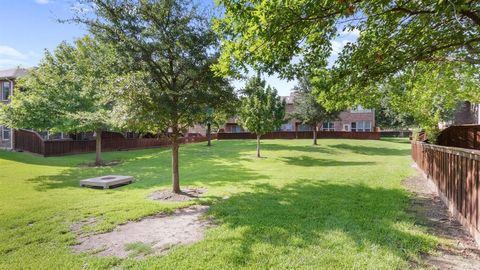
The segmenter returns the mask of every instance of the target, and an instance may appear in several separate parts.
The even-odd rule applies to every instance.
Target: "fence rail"
[[[73,154],[95,152],[96,145],[94,140],[44,140],[35,132],[24,130],[18,130],[14,132],[15,142],[14,148],[16,149],[30,152],[45,156],[57,156]],[[102,151],[113,151],[137,149],[161,147],[165,147],[170,145],[170,140],[167,138],[124,138],[121,136],[102,136]],[[184,137],[180,139],[180,143],[182,144],[207,141],[207,137],[198,136],[196,137]],[[212,133],[212,139],[216,139],[216,135]]]
[[[383,131],[380,131],[381,135],[381,137],[408,137],[412,136],[412,131],[408,130],[403,130],[385,131],[381,130]]]
[[[355,139],[359,139],[376,140],[380,139],[380,132],[361,132],[327,131],[318,131],[317,134],[317,138],[321,139],[324,138]],[[271,132],[261,136],[262,139],[313,139],[313,131],[279,131],[277,132]],[[218,133],[218,140],[239,139],[256,139],[256,134],[248,132],[242,132],[238,133]]]
[[[463,125],[461,126],[451,126],[442,131],[437,140],[438,145],[457,147],[480,150],[480,125]]]
[[[449,207],[451,211],[456,217],[471,233],[479,244],[480,242],[480,215],[479,211],[480,207],[480,151],[435,145],[412,141],[412,157],[418,166],[435,185],[439,194],[442,199]]]

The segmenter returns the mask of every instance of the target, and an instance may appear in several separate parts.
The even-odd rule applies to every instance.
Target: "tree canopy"
[[[210,26],[210,18],[205,16],[193,5],[188,1],[181,0],[147,1],[137,1],[87,0],[87,4],[91,5],[94,14],[79,14],[72,20],[85,24],[94,36],[113,46],[124,61],[122,67],[131,74],[130,87],[116,93],[122,104],[117,111],[122,117],[128,127],[156,132],[163,131],[170,137],[172,144],[172,184],[174,192],[180,192],[178,160],[179,139],[188,128],[201,121],[206,108],[233,96],[227,80],[214,74],[210,66],[218,62],[218,40]]]
[[[285,112],[286,104],[277,93],[276,89],[266,85],[266,82],[258,76],[250,79],[243,90],[244,95],[241,99],[241,107],[239,113],[240,124],[249,131],[255,133],[257,136],[257,157],[260,157],[260,140],[261,136],[267,133],[278,129],[285,120]]]
[[[324,108],[317,100],[313,92],[313,89],[309,77],[303,77],[299,79],[298,83],[293,89],[295,97],[294,100],[294,110],[291,114],[290,117],[294,118],[311,127],[313,131],[313,144],[316,145],[317,143],[317,131],[318,125],[324,122],[335,121],[338,117],[340,111],[330,111]]]
[[[112,109],[114,105],[114,100],[110,94],[112,89],[119,86],[118,71],[114,70],[116,63],[116,58],[112,48],[95,40],[88,36],[81,39],[76,40],[74,44],[61,43],[53,52],[46,51],[44,57],[38,67],[30,71],[28,75],[18,81],[19,87],[24,91],[17,92],[12,98],[12,102],[2,108],[4,121],[9,127],[32,129],[41,131],[74,133],[95,131],[98,143],[96,163],[101,164],[100,154],[101,150],[100,142],[102,130],[116,128],[117,119],[112,114]]]
[[[332,65],[331,87],[320,90],[318,96],[325,106],[340,108],[358,103],[371,107],[376,106],[387,93],[382,85],[408,73],[418,65],[423,65],[418,69],[423,69],[427,65],[439,70],[444,69],[447,74],[450,65],[461,65],[456,70],[458,74],[471,73],[473,67],[475,76],[465,77],[475,82],[478,75],[480,44],[480,3],[476,1],[440,1],[436,0],[418,1],[397,0],[387,1],[307,1],[303,0],[289,1],[256,1],[246,4],[242,1],[232,0],[218,0],[219,4],[225,9],[224,17],[215,21],[215,30],[222,35],[222,54],[220,64],[216,66],[217,71],[223,74],[230,74],[238,69],[250,66],[268,73],[279,72],[283,77],[290,78],[299,77],[311,72],[313,80],[317,71],[322,70],[328,65],[327,60],[332,54],[332,42],[341,35],[354,33],[358,35],[358,40],[346,44]],[[462,96],[455,96],[454,99],[461,100]]]
[[[414,67],[406,69],[405,72],[388,80],[385,84],[380,86],[379,89],[389,94],[389,105],[395,112],[402,112],[413,117],[418,124],[427,131],[430,140],[434,142],[438,129],[438,123],[452,117],[453,112],[457,107],[459,102],[469,100],[480,101],[480,93],[478,86],[480,82],[476,74],[476,70],[469,68],[457,63],[449,63],[441,65],[420,64]]]

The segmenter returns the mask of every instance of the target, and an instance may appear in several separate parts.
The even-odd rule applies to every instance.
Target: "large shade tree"
[[[290,116],[302,122],[302,123],[311,127],[313,132],[313,144],[317,146],[317,132],[319,124],[320,124],[338,119],[339,111],[333,110],[334,111],[328,110],[318,102],[313,92],[312,86],[308,77],[303,77],[298,80],[298,84],[293,89],[295,97],[294,102],[294,109]]]
[[[358,41],[346,44],[332,67],[333,72],[332,87],[322,90],[319,96],[327,107],[342,107],[359,103],[366,106],[378,105],[381,99],[390,92],[385,93],[383,88],[378,86],[419,64],[436,65],[442,68],[451,63],[458,63],[475,68],[480,62],[480,3],[476,1],[440,1],[436,0],[416,1],[401,0],[381,1],[360,0],[356,1],[306,1],[302,0],[290,1],[256,1],[218,0],[219,4],[225,9],[224,16],[216,21],[215,28],[223,37],[222,44],[222,58],[216,70],[227,75],[239,67],[247,68],[252,65],[255,69],[270,73],[277,72],[288,78],[300,76],[308,72],[313,74],[327,64],[327,60],[332,54],[332,42],[342,34],[358,34]],[[454,99],[461,100],[461,95]]]
[[[173,192],[180,193],[179,158],[180,137],[188,128],[201,121],[206,108],[217,102],[222,102],[222,97],[229,96],[226,92],[232,91],[227,80],[216,76],[210,67],[218,61],[217,38],[210,26],[210,18],[203,16],[190,1],[178,0],[140,1],[132,0],[121,1],[107,0],[89,0],[85,2],[95,14],[77,14],[73,20],[85,24],[93,35],[114,47],[121,57],[128,60],[123,68],[132,74],[130,87],[116,93],[122,104],[117,111],[129,126],[141,130],[148,130],[156,133],[160,131],[167,133],[171,141],[172,155],[172,180]]]
[[[18,82],[21,91],[12,96],[12,102],[2,108],[3,121],[9,126],[16,128],[34,129],[41,131],[73,133],[82,132],[95,132],[96,138],[96,165],[102,165],[101,150],[101,143],[102,131],[115,127],[116,120],[111,113],[115,102],[109,94],[112,88],[119,86],[118,72],[115,68],[117,59],[112,48],[87,36],[72,44],[62,43],[52,52],[46,51],[44,57],[37,68],[31,70],[29,74]]]
[[[240,124],[249,131],[255,133],[257,137],[257,157],[260,158],[260,140],[262,135],[277,130],[285,120],[285,114],[286,104],[277,93],[277,90],[265,84],[267,83],[258,76],[250,79],[243,90],[244,95],[241,99],[241,105],[239,115]]]
[[[412,116],[421,127],[426,130],[429,140],[434,141],[439,131],[438,126],[439,122],[451,120],[453,113],[457,108],[459,102],[468,100],[480,102],[480,92],[478,87],[480,80],[476,74],[476,70],[457,63],[443,64],[445,65],[420,64],[413,68],[408,68],[401,74],[390,79],[379,87],[380,91],[384,91],[389,93],[388,106],[395,112]]]

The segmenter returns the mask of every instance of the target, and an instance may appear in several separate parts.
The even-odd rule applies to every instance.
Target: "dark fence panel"
[[[35,132],[24,130],[15,131],[15,149],[39,154],[45,156],[57,156],[73,154],[95,152],[96,144],[95,140],[44,140]],[[102,136],[102,151],[113,151],[139,149],[147,148],[164,147],[171,145],[169,138],[136,138],[130,139],[124,138],[121,134],[118,136],[109,132],[108,136]],[[185,137],[179,139],[181,144],[200,142],[204,142],[208,140],[208,137],[199,136],[194,137]],[[211,140],[217,139],[217,134],[212,134]]]
[[[435,185],[440,196],[444,202],[448,205],[450,210],[454,215],[471,233],[479,244],[480,242],[480,215],[479,211],[480,207],[480,151],[435,145],[412,141],[412,157],[418,166]]]
[[[381,135],[381,137],[408,137],[412,136],[412,131],[406,130],[404,131],[380,131]]]
[[[26,130],[15,130],[14,133],[14,148],[19,149],[33,153],[44,155],[45,151],[44,144],[43,140],[39,134]]]
[[[465,125],[461,126],[452,126],[447,128],[441,132],[436,142],[440,145],[480,150],[480,125]]]
[[[333,138],[346,139],[361,139],[376,140],[380,139],[380,132],[361,132],[327,131],[318,131],[317,134],[317,138],[321,139],[324,138],[328,138],[335,139]],[[260,137],[263,139],[313,139],[313,131],[279,131],[277,132],[270,132]],[[256,134],[248,132],[243,132],[239,133],[218,133],[218,140],[239,139],[256,139]]]

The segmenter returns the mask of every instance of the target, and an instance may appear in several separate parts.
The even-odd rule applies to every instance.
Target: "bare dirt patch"
[[[201,195],[207,191],[207,189],[201,188],[189,188],[181,190],[181,193],[175,193],[170,190],[165,190],[155,191],[147,197],[153,200],[157,200],[171,202],[180,202],[187,201],[199,198]]]
[[[92,226],[98,223],[98,221],[96,218],[90,217],[90,218],[73,223],[70,227],[70,229],[78,235],[82,234],[82,229],[87,226]]]
[[[73,247],[74,251],[79,252],[90,252],[102,257],[111,256],[124,258],[127,257],[141,257],[153,254],[162,254],[175,245],[194,243],[203,239],[205,230],[213,224],[210,221],[200,218],[207,210],[209,206],[195,206],[177,210],[171,215],[164,214],[148,217],[137,222],[131,222],[118,226],[114,231],[106,233],[89,235],[78,236],[79,244]]]
[[[452,244],[446,245],[443,244],[438,247],[438,254],[434,255],[427,255],[423,256],[426,265],[438,269],[448,269],[469,270],[480,269],[480,251],[474,240],[459,222],[453,218],[448,209],[426,179],[422,175],[407,178],[403,183],[406,188],[415,194],[415,195],[408,210],[416,216],[418,222],[427,227],[430,232],[435,235],[448,240]]]

